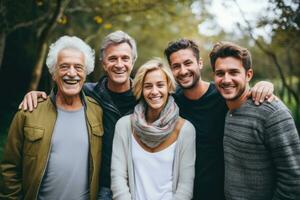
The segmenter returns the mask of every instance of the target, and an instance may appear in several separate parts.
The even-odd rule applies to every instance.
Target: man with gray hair
[[[130,78],[130,75],[137,57],[136,41],[126,33],[122,31],[116,31],[106,36],[103,41],[100,50],[100,60],[106,73],[97,83],[89,83],[85,84],[84,89],[87,94],[95,99],[101,106],[103,110],[103,119],[104,129],[102,159],[100,178],[100,186],[99,199],[104,200],[108,200],[112,199],[112,194],[110,188],[111,180],[110,173],[112,148],[115,126],[116,122],[122,117],[133,112],[134,107],[136,104],[136,100],[131,90],[132,82]]]
[[[130,75],[137,57],[137,49],[135,40],[125,32],[121,31],[115,31],[106,36],[101,44],[100,53],[100,61],[106,73],[97,83],[86,83],[84,86],[84,90],[87,95],[93,97],[101,106],[103,110],[103,115],[104,133],[103,140],[102,157],[100,175],[100,181],[99,185],[100,189],[99,194],[99,199],[104,200],[108,200],[112,199],[112,194],[110,188],[111,179],[110,176],[110,171],[112,147],[115,125],[119,118],[133,112],[134,107],[136,104],[136,100],[132,93],[131,87],[132,85]],[[46,98],[46,92],[31,91],[25,96],[23,101],[20,105],[26,110],[32,111],[37,105],[37,97],[42,97]]]
[[[46,62],[55,84],[55,86],[47,100],[39,104],[39,107],[32,112],[25,112],[21,110],[16,114],[10,128],[1,166],[1,171],[4,183],[0,195],[1,199],[23,199],[27,200],[36,199],[96,199],[98,191],[103,129],[102,120],[102,110],[95,100],[84,95],[82,88],[87,74],[91,73],[94,68],[94,51],[85,43],[77,37],[63,36],[51,45]]]

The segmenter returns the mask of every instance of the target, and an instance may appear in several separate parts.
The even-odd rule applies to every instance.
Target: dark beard
[[[178,81],[178,85],[183,89],[191,89],[195,87],[199,81],[200,80],[200,76],[199,76],[195,78],[190,86],[182,86]]]
[[[241,89],[238,94],[232,98],[230,99],[226,99],[226,101],[234,101],[238,99],[243,95],[246,90],[247,86],[246,88],[246,84],[243,89],[242,87],[242,91]]]

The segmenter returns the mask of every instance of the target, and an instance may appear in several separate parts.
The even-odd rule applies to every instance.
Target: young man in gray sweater
[[[259,200],[300,199],[300,145],[299,136],[293,119],[288,109],[281,101],[265,102],[260,106],[254,105],[253,101],[247,99],[246,95],[249,89],[249,82],[253,75],[251,56],[248,50],[235,44],[227,42],[220,42],[215,45],[210,55],[211,65],[214,72],[214,79],[218,90],[224,98],[229,109],[226,118],[224,136],[225,182],[225,195],[227,200],[236,199]]]

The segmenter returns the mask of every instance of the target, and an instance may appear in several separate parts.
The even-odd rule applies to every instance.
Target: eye
[[[165,85],[165,83],[163,82],[159,83],[156,85],[160,88],[163,88]]]
[[[110,57],[109,56],[108,61],[113,62],[117,60],[117,58],[115,57]]]
[[[186,66],[189,66],[193,64],[193,62],[192,61],[188,61],[184,63]]]
[[[130,59],[130,57],[129,56],[126,56],[122,57],[122,59],[124,62],[128,62]]]
[[[80,72],[84,70],[84,66],[80,65],[75,65],[74,68],[77,69],[75,70]]]
[[[65,71],[69,69],[70,67],[71,66],[67,64],[63,64],[59,66],[59,68],[61,71]]]
[[[224,74],[224,72],[218,71],[216,71],[215,74],[215,76],[220,77],[222,77]]]
[[[146,89],[151,89],[152,87],[153,86],[149,84],[145,84],[143,88]]]
[[[171,66],[172,70],[174,70],[179,69],[180,65],[179,64],[175,64]]]
[[[234,71],[230,72],[231,75],[235,76],[239,74],[239,71]]]

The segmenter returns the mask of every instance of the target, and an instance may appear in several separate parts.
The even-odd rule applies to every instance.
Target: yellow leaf
[[[63,25],[67,23],[67,17],[64,15],[60,17],[57,21],[58,23]]]
[[[101,24],[103,22],[103,18],[100,17],[100,16],[96,16],[95,15],[94,20],[97,24]]]
[[[107,30],[112,28],[112,24],[108,23],[107,22],[104,26],[104,29],[108,29]]]

